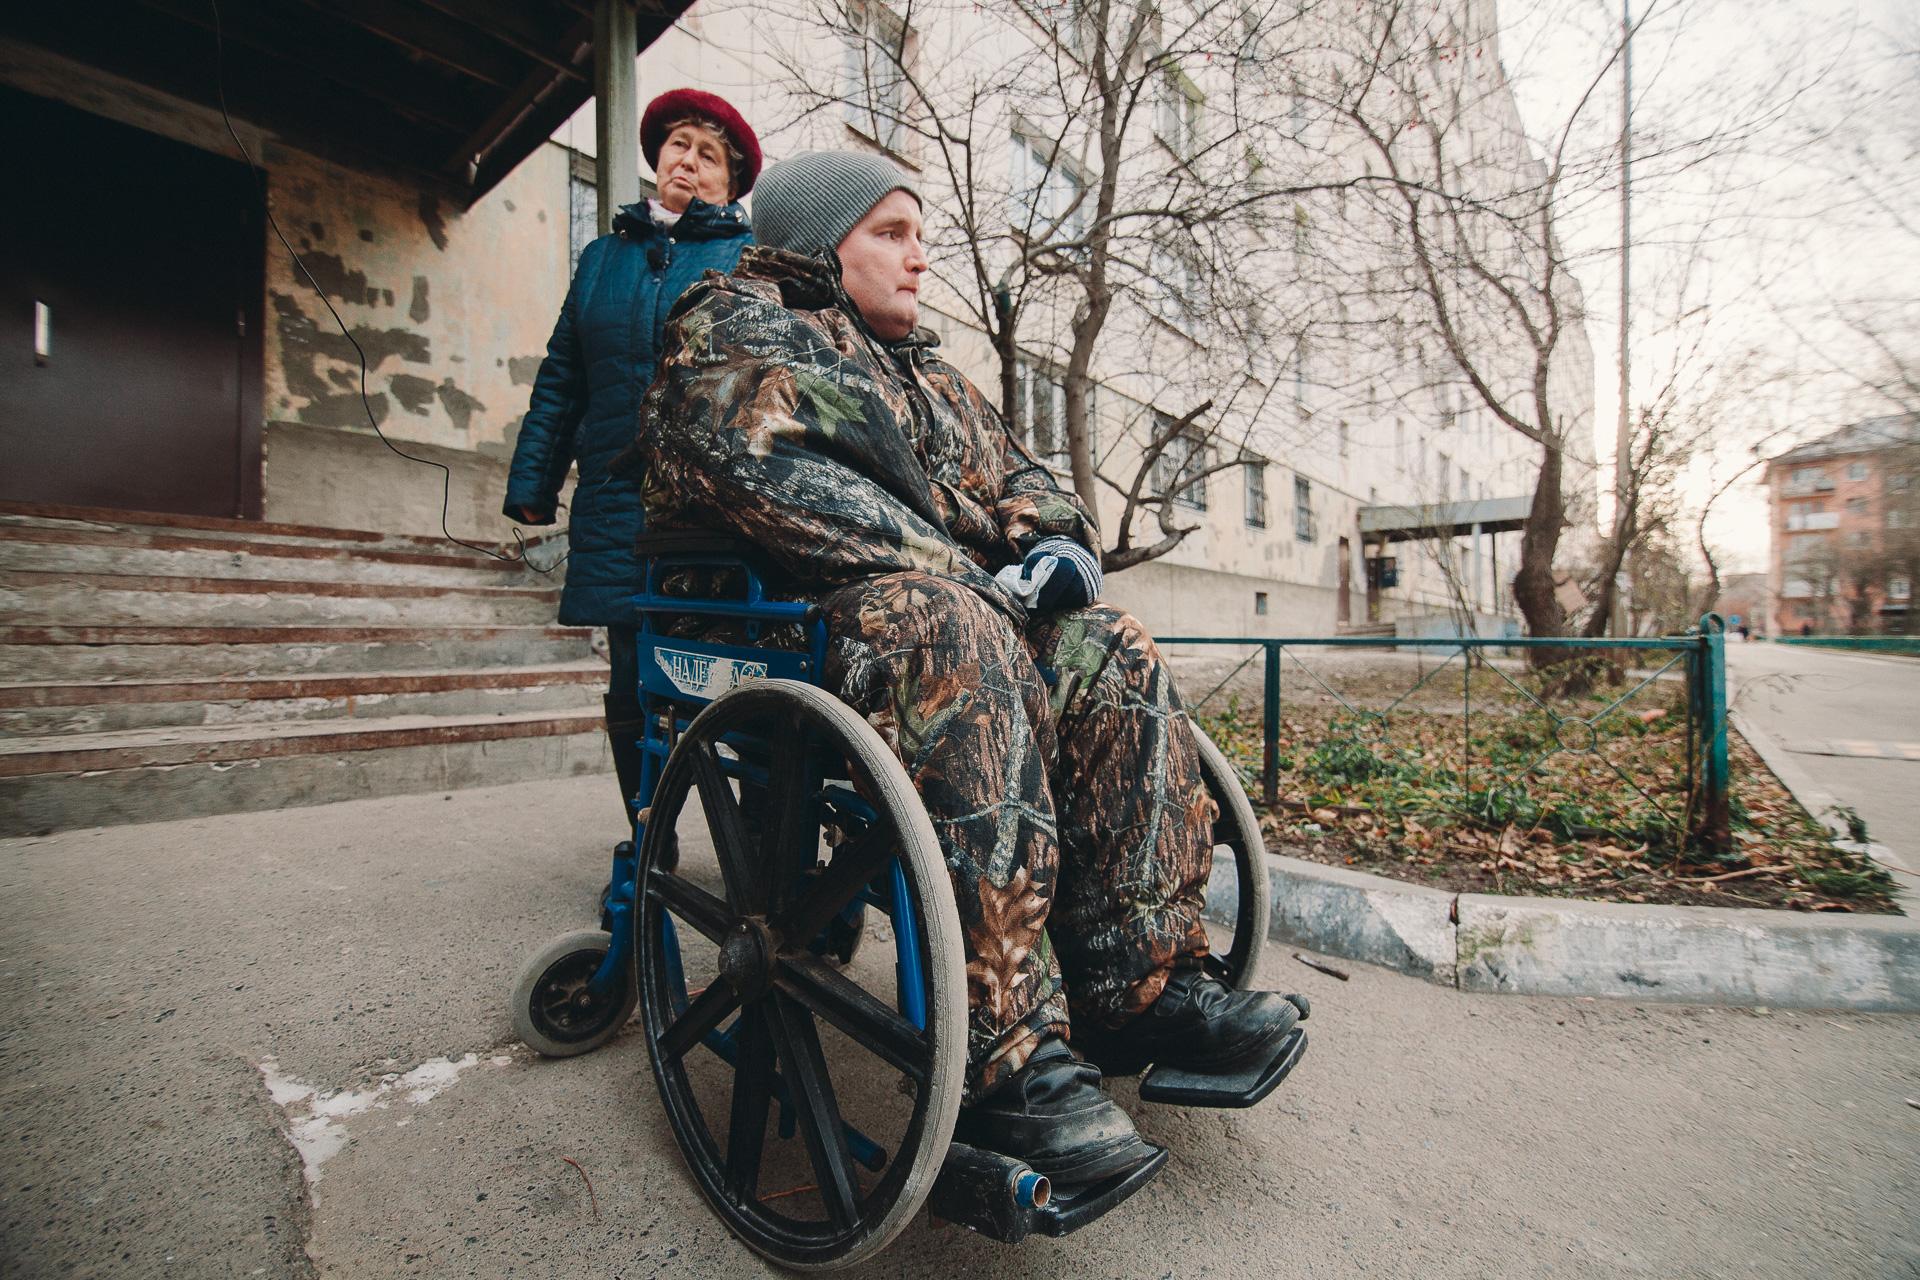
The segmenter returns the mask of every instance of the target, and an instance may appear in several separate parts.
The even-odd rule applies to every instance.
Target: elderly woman
[[[676,299],[708,270],[730,271],[751,241],[750,222],[738,201],[751,189],[762,164],[757,136],[737,111],[721,97],[694,89],[677,89],[655,98],[644,112],[639,136],[644,157],[656,174],[657,198],[622,208],[611,231],[584,249],[538,374],[515,448],[503,510],[508,517],[536,526],[554,523],[559,492],[572,463],[580,469],[568,527],[570,550],[558,620],[563,624],[607,626],[612,667],[606,706],[624,798],[638,783],[617,727],[638,720],[634,618],[628,601],[637,588],[634,543],[641,524],[641,501],[635,481],[612,475],[609,464],[632,440],[639,403],[654,375],[667,314]]]

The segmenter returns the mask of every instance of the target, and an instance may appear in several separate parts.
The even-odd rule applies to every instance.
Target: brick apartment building
[[[1819,633],[1854,634],[1913,631],[1912,592],[1920,570],[1920,416],[1896,415],[1857,422],[1770,460],[1767,471],[1770,511],[1769,630],[1774,634]]]

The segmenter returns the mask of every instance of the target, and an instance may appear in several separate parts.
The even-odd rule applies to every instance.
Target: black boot
[[[1110,1074],[1133,1074],[1151,1064],[1172,1066],[1195,1072],[1231,1071],[1266,1057],[1308,1012],[1306,998],[1261,991],[1236,991],[1197,968],[1176,970],[1155,1003],[1124,1027],[1114,1031],[1080,1032],[1078,1037],[1088,1055]]]
[[[1062,1187],[1094,1183],[1133,1169],[1153,1159],[1160,1150],[1140,1139],[1129,1117],[1099,1089],[1100,1070],[1075,1056],[1063,1040],[1050,1036],[1019,1069],[977,1101],[960,1109],[954,1140],[1020,1160]]]

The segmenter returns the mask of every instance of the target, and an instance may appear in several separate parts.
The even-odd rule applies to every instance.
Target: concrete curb
[[[1777,911],[1599,903],[1454,893],[1272,854],[1268,858],[1273,904],[1271,940],[1394,969],[1462,990],[1700,1004],[1920,1012],[1920,922],[1904,917],[1807,915]]]

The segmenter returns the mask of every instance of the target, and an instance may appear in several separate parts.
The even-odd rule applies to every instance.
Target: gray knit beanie
[[[836,246],[875,205],[894,190],[904,190],[918,201],[922,199],[911,178],[897,165],[879,156],[857,151],[816,151],[800,153],[765,169],[758,178],[752,200],[752,219],[757,244],[817,257]]]

